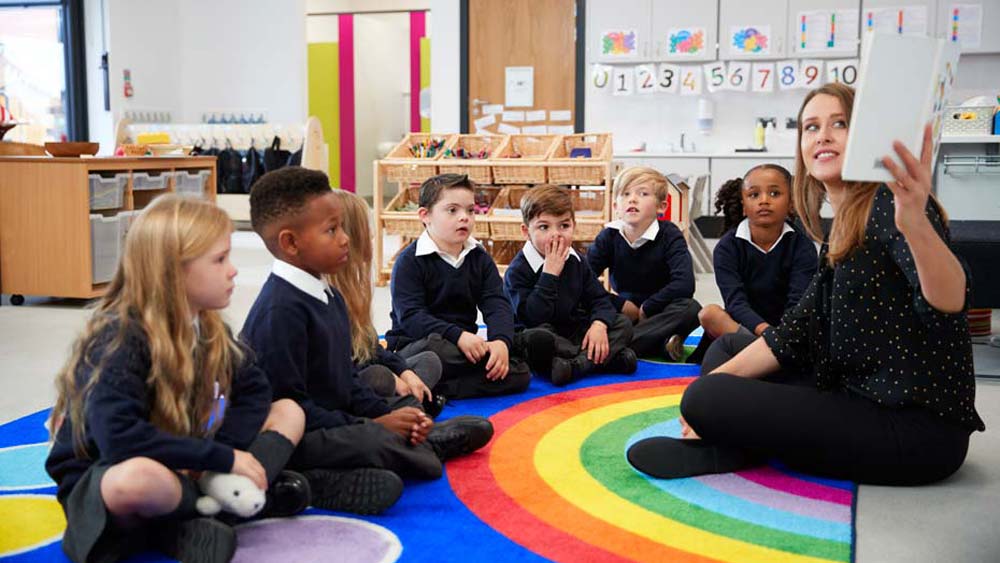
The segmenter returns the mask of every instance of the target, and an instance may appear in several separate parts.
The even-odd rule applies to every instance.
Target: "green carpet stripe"
[[[629,437],[646,427],[679,416],[679,407],[668,407],[629,415],[602,427],[586,439],[581,448],[581,461],[590,474],[609,489],[624,498],[647,509],[691,526],[739,540],[792,553],[846,562],[850,560],[850,544],[803,536],[742,521],[710,511],[682,500],[652,485],[629,465],[624,455],[625,445]]]

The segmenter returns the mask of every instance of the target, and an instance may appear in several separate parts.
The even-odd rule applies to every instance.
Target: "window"
[[[19,124],[3,137],[7,140],[37,144],[46,142],[82,138],[86,138],[85,92],[82,79],[83,73],[82,2],[78,0],[48,1],[21,1],[16,4],[0,0],[0,103]]]

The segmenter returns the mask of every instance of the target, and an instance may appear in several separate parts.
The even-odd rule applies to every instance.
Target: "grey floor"
[[[1000,432],[1000,381],[980,379],[977,384],[977,407],[990,431],[973,435],[968,459],[960,471],[944,482],[931,486],[913,488],[861,487],[858,508],[858,563],[909,563],[924,562],[973,563],[1000,562]],[[53,376],[65,361],[74,338],[83,325],[89,313],[83,301],[30,298],[25,306],[12,308],[4,295],[0,315],[0,418],[2,423],[50,406],[54,397]],[[240,327],[269,270],[270,258],[259,239],[253,233],[239,232],[234,237],[233,259],[240,271],[232,303],[225,314],[233,327]],[[1000,349],[978,344],[975,348],[977,373],[1000,375]],[[696,296],[701,303],[722,303],[712,275],[699,275]],[[375,298],[376,326],[381,332],[388,328],[389,295],[387,288],[377,288]],[[994,332],[1000,332],[1000,324],[994,316]]]

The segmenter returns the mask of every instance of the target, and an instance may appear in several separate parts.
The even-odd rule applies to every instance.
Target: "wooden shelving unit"
[[[596,158],[544,160],[491,159],[458,161],[439,158],[425,159],[389,158],[373,162],[373,202],[375,222],[375,244],[376,284],[382,287],[388,282],[396,255],[419,236],[424,229],[415,211],[396,211],[394,206],[414,200],[412,196],[420,182],[439,173],[442,166],[451,167],[458,165],[469,171],[471,177],[498,177],[488,171],[499,165],[508,171],[511,167],[544,168],[546,181],[551,183],[550,170],[558,170],[561,178],[573,178],[572,170],[578,167],[580,174],[575,176],[587,178],[595,182],[587,186],[600,185],[604,189],[582,189],[578,186],[564,184],[575,192],[574,199],[579,202],[578,211],[591,211],[586,214],[578,214],[575,242],[583,243],[592,242],[605,223],[611,219],[611,203],[612,183],[619,165],[612,161],[609,151],[602,151]],[[502,274],[507,264],[523,243],[523,238],[514,234],[521,223],[520,213],[497,215],[491,206],[491,214],[477,215],[474,237],[482,241],[498,263]],[[500,202],[516,207],[519,199],[510,202],[510,194],[522,194],[527,185],[488,184],[483,187],[499,188],[495,203]],[[400,247],[387,261],[383,247],[383,241],[386,234],[400,235],[402,239]],[[600,213],[593,213],[595,207],[592,193],[601,200]],[[386,193],[386,184],[395,184],[395,192]],[[611,138],[607,134],[606,144],[610,148]],[[387,203],[385,195],[393,195],[392,200]]]
[[[32,295],[75,298],[94,298],[101,295],[107,284],[92,282],[91,213],[112,216],[121,212],[143,209],[155,196],[175,190],[175,172],[196,173],[206,171],[202,197],[215,202],[216,162],[214,157],[63,158],[41,157],[0,157],[0,246],[0,292],[11,295],[12,304],[23,304],[23,295]],[[121,206],[109,209],[90,210],[89,175],[95,173],[128,173]],[[168,175],[163,190],[133,191],[133,175],[136,171]]]

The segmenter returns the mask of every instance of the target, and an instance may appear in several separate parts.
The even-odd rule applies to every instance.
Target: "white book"
[[[861,60],[861,73],[855,98],[842,173],[843,180],[892,182],[893,177],[880,161],[886,155],[903,166],[891,145],[898,139],[919,159],[921,152],[924,126],[932,121],[933,154],[936,159],[944,107],[957,72],[959,47],[944,39],[876,34],[866,44]]]

